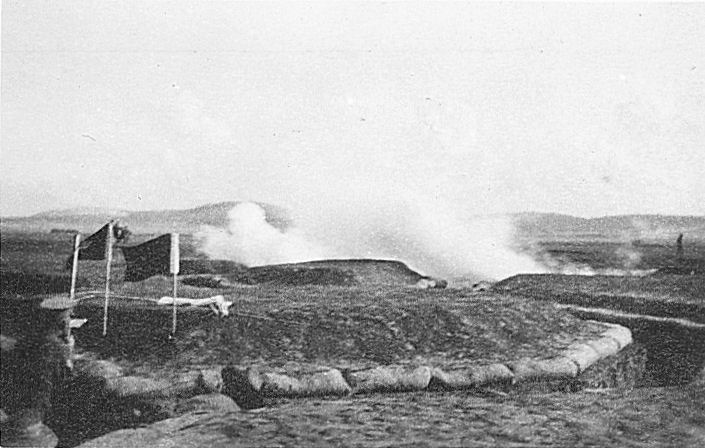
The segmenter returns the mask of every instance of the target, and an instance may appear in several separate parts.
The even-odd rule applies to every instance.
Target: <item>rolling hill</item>
[[[135,233],[140,234],[153,234],[170,232],[191,233],[196,231],[203,225],[222,227],[227,225],[229,212],[239,201],[227,201],[188,209],[141,211],[111,210],[86,208],[48,211],[25,217],[2,218],[0,224],[3,231],[8,230],[34,232],[48,232],[54,229],[68,229],[88,233],[94,231],[111,219],[118,219]],[[281,229],[288,227],[289,219],[285,210],[277,206],[263,203],[257,204],[265,210],[267,221],[274,226]]]
[[[689,239],[705,240],[705,216],[644,215],[619,215],[594,218],[584,218],[552,213],[519,213],[510,215],[512,221],[517,232],[517,236],[521,238],[550,240],[554,241],[567,240],[588,240],[599,239],[625,241],[646,240],[673,240],[681,233],[687,234]]]
[[[505,214],[513,222],[517,238],[522,239],[553,241],[572,240],[611,240],[624,241],[647,240],[672,240],[680,233],[686,234],[688,239],[705,240],[705,216],[641,215],[622,215],[593,218],[583,218],[553,213],[532,213]],[[0,219],[0,229],[5,230],[36,232],[48,232],[53,229],[76,230],[86,233],[93,231],[112,218],[118,218],[136,234],[152,234],[170,232],[193,233],[203,225],[222,227],[228,223],[228,213],[239,201],[229,201],[210,204],[188,209],[139,211],[113,210],[94,208],[80,208],[48,211],[25,217],[9,217]],[[257,203],[265,210],[267,222],[280,229],[284,229],[290,226],[289,214],[284,208],[266,203]]]

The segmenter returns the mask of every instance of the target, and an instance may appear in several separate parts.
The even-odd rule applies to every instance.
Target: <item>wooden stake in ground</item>
[[[74,238],[74,244],[73,259],[71,279],[70,294],[70,301],[73,302],[75,297],[75,290],[77,274],[80,245],[81,236],[80,233],[77,233]],[[70,323],[66,330],[67,337],[70,337],[71,330]],[[70,318],[68,321],[70,322]]]
[[[173,304],[172,327],[171,337],[175,336],[177,324],[177,276],[179,272],[179,233],[172,233],[171,236],[170,265],[170,272],[173,276]]]
[[[109,303],[110,283],[111,264],[113,256],[113,221],[110,221],[108,225],[106,240],[106,274],[105,293],[104,308],[103,331],[103,336],[107,336],[108,310]]]

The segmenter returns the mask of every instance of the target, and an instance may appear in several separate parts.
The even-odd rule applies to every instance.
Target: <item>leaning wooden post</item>
[[[174,337],[176,332],[177,322],[177,276],[179,272],[179,233],[171,233],[170,266],[170,272],[173,276],[173,302],[172,327],[171,336]]]
[[[80,242],[81,238],[80,233],[76,233],[74,240],[74,245],[72,271],[71,278],[70,295],[69,299],[73,302],[75,299],[75,291],[77,274],[79,254],[80,246]],[[70,339],[71,333],[71,328],[69,323],[66,330],[67,335]]]
[[[108,223],[106,239],[106,271],[105,294],[104,307],[103,330],[103,336],[107,336],[108,310],[109,305],[110,283],[111,264],[113,256],[113,221]]]

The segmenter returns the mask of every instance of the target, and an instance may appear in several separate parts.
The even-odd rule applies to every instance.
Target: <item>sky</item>
[[[222,200],[252,200],[308,210],[399,197],[480,214],[531,211],[553,212],[584,216],[643,213],[705,215],[705,3],[696,4],[384,3],[281,3],[100,1],[2,1],[2,112],[0,158],[0,215],[17,216],[52,209],[86,206],[135,210],[185,208]]]

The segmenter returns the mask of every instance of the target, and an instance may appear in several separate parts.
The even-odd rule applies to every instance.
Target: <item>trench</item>
[[[705,324],[679,318],[667,318],[629,313],[600,308],[589,308],[572,305],[558,305],[577,317],[622,325],[631,329],[634,343],[646,348],[646,363],[642,378],[636,386],[641,387],[657,387],[676,386],[688,384],[705,371]]]

